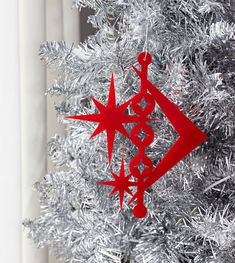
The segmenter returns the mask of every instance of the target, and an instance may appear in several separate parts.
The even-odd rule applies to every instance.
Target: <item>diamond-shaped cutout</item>
[[[145,169],[150,167],[148,166],[147,166],[141,161],[143,160],[141,160],[138,165],[134,166],[140,171],[141,175]]]
[[[140,102],[136,103],[142,108],[143,111],[149,103],[146,101],[144,97],[143,97]]]
[[[143,143],[143,141],[147,136],[149,136],[149,135],[145,133],[144,129],[142,127],[142,129],[137,135],[140,139]]]

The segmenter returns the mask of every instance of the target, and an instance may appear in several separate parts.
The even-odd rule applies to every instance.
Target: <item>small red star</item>
[[[112,156],[113,147],[115,136],[115,132],[118,131],[128,138],[130,137],[123,125],[125,123],[133,123],[139,121],[139,117],[125,114],[124,112],[132,101],[132,99],[126,102],[119,106],[116,105],[116,101],[114,81],[114,74],[112,74],[112,79],[111,79],[109,95],[108,99],[107,106],[105,106],[95,99],[93,97],[92,99],[98,109],[100,113],[98,114],[83,115],[75,116],[69,116],[65,117],[73,119],[90,121],[99,123],[97,127],[93,133],[90,138],[92,138],[105,130],[106,130],[108,146],[108,158],[110,163]]]
[[[123,201],[124,197],[124,193],[126,192],[131,195],[133,195],[130,189],[128,188],[131,186],[136,186],[136,183],[132,181],[129,181],[129,180],[132,175],[133,174],[129,174],[129,175],[125,177],[124,163],[124,159],[122,159],[122,161],[120,171],[120,175],[118,176],[112,172],[111,172],[114,179],[114,181],[97,182],[97,184],[102,184],[110,186],[113,186],[114,188],[110,193],[110,195],[111,197],[114,193],[119,192],[120,203],[120,207],[122,210]]]

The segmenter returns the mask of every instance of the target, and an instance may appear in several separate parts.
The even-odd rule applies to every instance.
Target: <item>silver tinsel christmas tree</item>
[[[63,42],[46,42],[40,46],[40,57],[47,64],[56,68],[59,77],[48,91],[50,95],[61,97],[62,103],[56,106],[58,121],[67,124],[66,136],[55,135],[49,142],[49,155],[56,165],[56,172],[50,173],[34,186],[40,197],[41,211],[40,217],[32,220],[25,220],[24,224],[29,231],[29,235],[40,247],[49,246],[61,262],[112,263],[128,262],[133,263],[230,263],[235,262],[235,179],[234,172],[235,160],[235,95],[234,89],[235,71],[235,22],[235,1],[229,0],[74,0],[74,7],[80,8],[87,7],[94,9],[95,13],[87,19],[97,31],[78,47],[68,46]],[[95,182],[110,180],[110,167],[107,160],[106,134],[102,133],[91,140],[88,139],[95,127],[93,123],[63,118],[68,115],[90,114],[95,112],[95,107],[90,98],[95,97],[106,104],[111,74],[114,70],[117,101],[120,104],[132,97],[139,90],[139,79],[130,65],[136,63],[137,54],[146,49],[154,57],[149,72],[149,79],[189,117],[209,138],[195,150],[154,184],[145,195],[145,202],[148,208],[148,215],[143,219],[134,218],[131,211],[132,205],[126,206],[130,197],[126,197],[123,209],[119,210],[119,195],[108,198],[109,188]],[[157,164],[176,140],[178,135],[157,106],[153,115],[159,119],[151,125],[157,135],[148,150],[148,156]],[[121,135],[117,134],[113,153],[112,170],[118,173],[122,156],[128,164],[136,152],[136,148]]]

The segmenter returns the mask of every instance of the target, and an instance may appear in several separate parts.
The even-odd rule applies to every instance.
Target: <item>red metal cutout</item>
[[[114,82],[114,75],[112,74],[110,89],[107,106],[105,106],[93,98],[93,100],[100,113],[96,114],[77,116],[68,116],[67,118],[90,121],[99,123],[91,138],[97,135],[103,131],[106,131],[107,137],[109,163],[111,160],[114,141],[116,131],[118,131],[131,140],[134,145],[138,148],[138,152],[137,156],[133,157],[129,165],[130,173],[126,178],[124,172],[124,159],[122,162],[119,177],[113,173],[114,181],[104,182],[98,182],[98,184],[103,184],[114,187],[111,193],[119,192],[120,202],[121,209],[123,202],[125,192],[132,195],[132,193],[129,187],[136,187],[136,192],[128,204],[136,200],[136,204],[133,210],[134,217],[141,218],[146,217],[147,210],[144,204],[144,192],[162,176],[199,145],[207,139],[207,135],[198,128],[180,111],[178,107],[156,88],[148,79],[148,66],[152,60],[151,55],[146,52],[142,52],[138,57],[138,61],[141,67],[140,71],[133,66],[141,81],[140,92],[130,100],[120,106],[116,106]],[[151,159],[145,154],[146,148],[154,141],[154,132],[149,122],[156,120],[146,117],[153,112],[156,102],[169,120],[179,135],[179,137],[175,143],[155,168]],[[134,123],[138,123],[132,129],[129,135],[123,126],[124,123]],[[130,104],[136,115],[134,116],[125,114],[124,112]],[[142,130],[146,136],[142,139],[138,136]],[[128,180],[132,177],[136,178],[136,182]],[[145,101],[144,107],[140,105],[143,100]]]
[[[112,153],[116,131],[118,131],[128,138],[130,138],[126,130],[123,125],[125,123],[132,123],[138,121],[138,117],[125,114],[125,111],[131,102],[130,100],[119,106],[116,105],[116,100],[114,82],[114,75],[113,73],[111,81],[109,94],[107,106],[105,106],[95,99],[93,97],[92,99],[98,109],[100,113],[98,114],[83,115],[75,116],[69,116],[65,117],[78,120],[84,120],[92,122],[97,122],[99,124],[96,129],[93,133],[90,138],[92,138],[102,132],[106,131],[108,147],[108,158],[110,163],[112,158]]]

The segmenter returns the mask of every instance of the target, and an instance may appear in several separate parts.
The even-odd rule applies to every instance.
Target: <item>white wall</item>
[[[21,262],[21,204],[20,187],[21,183],[20,164],[20,100],[19,77],[19,67],[18,63],[19,59],[18,46],[18,34],[17,29],[18,21],[17,0],[1,1],[0,16],[0,31],[1,35],[0,44],[0,114],[1,114],[0,121],[0,206],[1,210],[0,225],[0,249],[1,261],[6,263],[11,262],[17,263]]]

